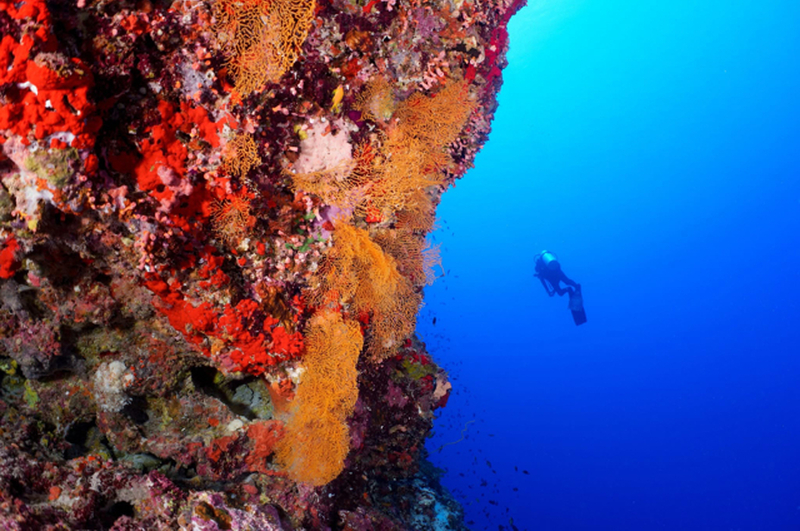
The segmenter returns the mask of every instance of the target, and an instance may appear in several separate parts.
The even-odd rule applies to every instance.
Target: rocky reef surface
[[[437,408],[445,407],[452,385],[413,333],[424,287],[438,275],[438,250],[425,244],[441,194],[467,171],[489,132],[508,41],[505,26],[521,0],[136,0],[0,0],[0,530],[78,529],[319,530],[465,529],[460,506],[440,486],[423,448]]]

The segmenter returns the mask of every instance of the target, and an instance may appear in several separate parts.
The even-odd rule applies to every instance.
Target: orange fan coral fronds
[[[246,176],[249,171],[261,162],[258,152],[257,145],[251,136],[246,134],[238,134],[228,142],[223,153],[222,171],[228,175],[234,176],[240,178]]]
[[[383,139],[379,157],[375,158],[372,170],[366,177],[368,201],[363,201],[356,210],[359,215],[383,220],[406,208],[414,195],[428,187],[443,184],[446,170],[452,162],[447,148],[460,134],[475,107],[475,102],[470,98],[468,84],[464,81],[449,83],[435,95],[429,97],[417,92],[399,105],[392,116],[392,125]],[[379,97],[371,94],[385,89],[378,83],[378,88],[368,88],[364,101],[359,105],[363,112],[371,112],[368,104]]]
[[[319,196],[322,201],[329,205],[334,205],[342,209],[352,209],[359,200],[351,175],[354,168],[354,161],[346,160],[330,168],[306,173],[285,173],[292,178],[292,184],[295,191],[299,190]]]
[[[294,409],[285,427],[285,435],[278,443],[275,456],[278,463],[294,481],[306,483],[317,486],[326,484],[338,476],[344,467],[344,461],[349,451],[350,435],[346,420],[352,412],[358,396],[356,365],[363,345],[363,338],[357,323],[344,321],[339,313],[323,309],[310,320],[305,333],[306,353],[304,359],[305,369],[294,400]]]
[[[357,211],[362,216],[367,216],[369,207],[380,212],[379,218],[384,219],[405,208],[412,194],[428,187],[442,184],[444,176],[441,171],[445,161],[445,155],[441,148],[433,150],[412,137],[404,134],[401,129],[394,129],[388,136],[381,149],[382,157],[376,161],[376,170],[373,177],[368,181],[367,193],[370,200],[359,204]]]
[[[425,237],[409,231],[401,230],[385,229],[377,232],[374,236],[374,241],[390,256],[396,261],[399,272],[413,283],[417,285],[424,284],[423,259],[423,250],[425,243]]]
[[[441,265],[439,246],[426,247],[427,243],[424,234],[417,234],[407,230],[390,229],[381,231],[373,237],[375,241],[389,255],[395,259],[399,272],[410,281],[412,285],[420,287],[426,285],[432,285],[436,277],[435,267]]]
[[[369,180],[373,172],[374,150],[367,141],[355,147],[352,158],[341,162],[332,167],[309,173],[286,173],[292,180],[294,191],[301,190],[318,196],[326,204],[336,206],[346,212],[350,212],[365,200]]]
[[[425,190],[420,189],[411,193],[407,199],[404,209],[396,212],[396,228],[402,230],[423,232],[426,233],[432,231],[435,225],[435,207],[430,195],[425,192]]]
[[[372,362],[379,363],[395,354],[404,341],[414,332],[417,313],[422,302],[421,294],[415,291],[409,281],[401,276],[399,281],[394,285],[394,289],[390,296],[383,298],[380,305],[373,310],[370,325],[370,339],[368,353]]]
[[[265,84],[277,82],[296,60],[310,28],[315,6],[314,0],[216,0],[213,7],[213,13],[216,21],[215,28],[227,56],[226,65],[235,80],[235,90],[241,98],[262,88]]]
[[[437,266],[442,271],[441,255],[440,250],[440,244],[428,246],[422,253],[423,263],[423,269],[425,276],[425,283],[429,286],[433,284],[437,277],[436,270]]]
[[[384,122],[391,118],[396,108],[397,104],[392,93],[391,86],[384,77],[378,76],[369,82],[362,91],[356,98],[353,108],[362,114],[362,118],[371,120],[377,122]]]
[[[453,142],[458,136],[475,108],[475,102],[469,97],[468,83],[462,80],[449,82],[443,89],[434,95],[429,97],[419,93],[413,94],[399,106],[394,116],[398,121],[404,134],[416,139],[432,149],[442,148]]]
[[[221,239],[227,244],[235,248],[245,238],[247,233],[254,225],[256,221],[255,217],[251,213],[251,206],[249,197],[245,194],[233,195],[223,200],[217,200],[212,205],[212,214],[211,218],[214,230]]]
[[[365,230],[340,222],[333,233],[334,244],[323,261],[318,274],[319,288],[312,291],[310,297],[314,304],[322,306],[344,304],[354,315],[371,314],[370,327],[371,333],[368,351],[373,361],[380,361],[393,352],[401,342],[413,332],[421,297],[414,289],[409,280],[400,274],[395,260],[384,252],[379,245],[372,241]]]
[[[371,222],[386,220],[404,211],[404,223],[410,223],[421,230],[430,230],[433,224],[433,208],[424,191],[427,187],[443,185],[445,173],[452,162],[447,148],[460,134],[475,107],[466,81],[451,82],[432,97],[417,93],[398,105],[393,98],[391,87],[385,79],[379,77],[368,84],[356,101],[354,108],[370,119],[383,122],[392,117],[391,125],[375,139],[363,143],[355,149],[352,161],[314,173],[291,175],[295,188],[318,195],[323,201],[349,212],[355,204],[355,213]]]

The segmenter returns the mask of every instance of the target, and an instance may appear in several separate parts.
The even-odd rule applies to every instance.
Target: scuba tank
[[[553,253],[545,250],[539,254],[539,258],[546,269],[553,271],[559,271],[560,267],[557,256]]]

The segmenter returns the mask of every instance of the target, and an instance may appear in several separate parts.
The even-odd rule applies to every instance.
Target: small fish
[[[344,90],[341,84],[334,91],[333,93],[331,110],[335,113],[339,111],[341,107],[341,103],[344,95]]]

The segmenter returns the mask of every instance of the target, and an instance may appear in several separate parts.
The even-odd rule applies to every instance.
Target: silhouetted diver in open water
[[[554,296],[557,292],[559,296],[563,296],[565,293],[569,295],[569,309],[571,310],[576,326],[586,322],[586,317],[584,309],[581,289],[581,285],[576,283],[565,275],[562,269],[557,257],[551,252],[544,250],[536,256],[535,263],[535,276],[539,279],[550,297]],[[559,285],[562,281],[567,287],[563,288]]]

